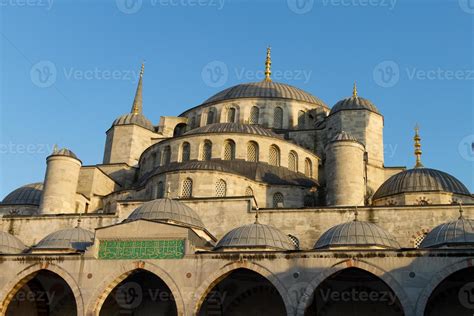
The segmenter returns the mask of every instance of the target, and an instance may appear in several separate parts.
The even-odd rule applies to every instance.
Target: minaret
[[[144,71],[144,63],[143,61],[141,68],[139,79],[135,96],[131,110],[131,113],[135,115],[140,114],[142,114],[143,105],[142,92],[142,82]]]
[[[267,52],[265,66],[265,77],[264,81],[272,81],[271,76],[271,48],[269,45],[267,48]]]
[[[419,134],[419,127],[418,123],[415,127],[414,145],[415,149],[414,153],[416,157],[416,161],[415,168],[423,168],[424,166],[421,161],[422,150],[421,149],[421,142],[420,144],[421,138]]]

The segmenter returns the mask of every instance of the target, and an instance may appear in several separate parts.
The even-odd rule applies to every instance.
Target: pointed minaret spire
[[[142,114],[143,101],[142,100],[142,80],[144,72],[144,63],[143,61],[141,68],[138,84],[134,100],[131,111],[132,114]]]
[[[358,94],[357,88],[356,81],[354,81],[353,88],[353,98],[355,98],[359,95]]]
[[[264,81],[272,81],[271,76],[271,48],[269,45],[267,48],[267,52],[265,66],[265,77]]]
[[[421,142],[420,144],[421,138],[419,134],[419,126],[417,123],[415,127],[414,145],[415,149],[414,153],[416,157],[416,161],[415,168],[422,168],[424,167],[421,161],[422,150],[421,149]]]

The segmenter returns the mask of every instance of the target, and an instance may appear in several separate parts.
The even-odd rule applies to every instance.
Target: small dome
[[[154,131],[154,127],[152,123],[142,114],[138,113],[129,113],[119,117],[113,122],[112,126],[127,125],[132,124],[137,125],[149,130]]]
[[[203,134],[216,133],[233,133],[252,134],[256,135],[273,137],[282,138],[279,135],[274,133],[270,130],[263,127],[259,125],[253,124],[227,123],[214,123],[216,124],[211,124],[190,130],[183,135]]]
[[[191,226],[195,226],[201,228],[205,228],[198,214],[192,209],[190,207],[179,201],[166,198],[149,201],[143,204],[132,212],[126,220],[129,221],[141,219],[176,222]]]
[[[463,216],[460,216],[458,220],[442,224],[436,227],[427,234],[420,245],[420,248],[452,247],[459,246],[474,246],[474,220],[464,218]]]
[[[16,189],[10,193],[3,199],[2,204],[19,205],[35,205],[39,206],[42,193],[43,189],[43,183],[31,183],[33,184],[28,184]]]
[[[203,104],[212,103],[241,98],[260,98],[269,99],[273,98],[280,99],[287,99],[301,101],[325,107],[327,108],[327,105],[318,98],[298,88],[285,84],[272,81],[261,81],[259,82],[247,83],[236,85],[219,92],[205,101]]]
[[[271,248],[275,250],[295,250],[295,244],[289,237],[274,227],[258,223],[254,223],[236,228],[227,233],[218,243],[214,249],[219,250],[226,248]]]
[[[87,247],[93,244],[94,233],[88,230],[83,229],[79,227],[67,229],[57,231],[52,233],[48,235],[39,242],[34,248],[39,249],[72,249],[84,251]]]
[[[330,112],[330,115],[343,110],[359,110],[363,109],[371,111],[375,113],[380,114],[379,110],[377,108],[370,100],[366,99],[357,96],[354,96],[347,98],[340,101],[336,103],[333,107]]]
[[[374,200],[402,193],[435,191],[438,192],[445,192],[470,196],[469,190],[456,178],[444,172],[438,170],[426,168],[415,168],[413,169],[407,170],[394,175],[384,182],[376,192],[373,197]]]
[[[66,148],[61,148],[63,149],[55,149],[51,155],[49,156],[64,156],[71,157],[77,159],[78,159],[76,155],[70,150]]]
[[[399,248],[399,245],[395,238],[388,233],[382,228],[375,224],[363,221],[355,220],[335,226],[326,231],[319,239],[314,246],[315,249],[346,247],[371,247],[394,248]]]
[[[11,254],[22,253],[26,248],[26,246],[16,237],[6,232],[0,232],[0,254]]]
[[[333,137],[330,141],[330,142],[347,141],[351,141],[360,143],[356,138],[349,133],[344,131],[341,131]]]

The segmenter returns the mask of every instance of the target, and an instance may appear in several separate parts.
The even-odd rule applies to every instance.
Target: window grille
[[[192,179],[188,178],[184,180],[182,184],[182,190],[181,197],[184,198],[188,198],[192,197],[193,183]]]
[[[219,197],[225,197],[226,195],[226,182],[223,180],[221,179],[217,181],[216,186],[216,196]]]
[[[269,152],[269,164],[275,166],[280,166],[280,152],[277,146],[271,146]]]
[[[280,208],[284,206],[284,198],[282,193],[278,192],[273,195],[273,207],[276,208]]]

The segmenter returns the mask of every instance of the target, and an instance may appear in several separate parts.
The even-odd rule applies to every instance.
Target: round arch
[[[349,268],[358,268],[374,275],[383,281],[394,293],[396,295],[402,306],[405,316],[413,315],[413,307],[410,300],[401,286],[388,272],[376,266],[360,260],[349,259],[340,262],[326,269],[310,281],[303,294],[299,302],[296,315],[299,316],[304,316],[315,290],[328,278],[337,272]]]
[[[67,271],[54,264],[48,263],[37,263],[26,268],[16,275],[13,280],[7,283],[0,293],[0,315],[5,315],[8,307],[12,300],[20,289],[32,279],[34,278],[36,273],[42,270],[50,271],[54,273],[64,280],[71,290],[74,296],[76,305],[77,312],[77,316],[84,315],[84,307],[83,300],[80,289],[75,280]]]
[[[467,268],[472,268],[474,265],[474,258],[462,260],[450,265],[441,270],[432,277],[427,285],[425,286],[420,294],[416,303],[416,309],[415,316],[423,316],[424,314],[425,308],[431,295],[436,288],[447,278],[454,273]]]
[[[278,291],[284,304],[288,315],[294,315],[294,311],[287,295],[287,290],[283,283],[270,271],[266,268],[257,264],[249,262],[234,262],[223,266],[208,277],[196,290],[192,305],[193,311],[192,315],[198,315],[201,306],[209,293],[214,287],[216,285],[225,278],[233,271],[239,269],[246,269],[256,273],[267,279]]]
[[[104,281],[100,284],[92,296],[91,302],[88,304],[86,316],[98,316],[102,306],[109,295],[117,285],[127,278],[134,270],[141,269],[154,274],[162,280],[167,285],[174,297],[178,316],[182,316],[185,315],[185,308],[181,293],[177,285],[168,273],[159,267],[153,264],[140,261],[130,262],[132,263],[121,264],[119,269],[114,271],[106,277]]]

